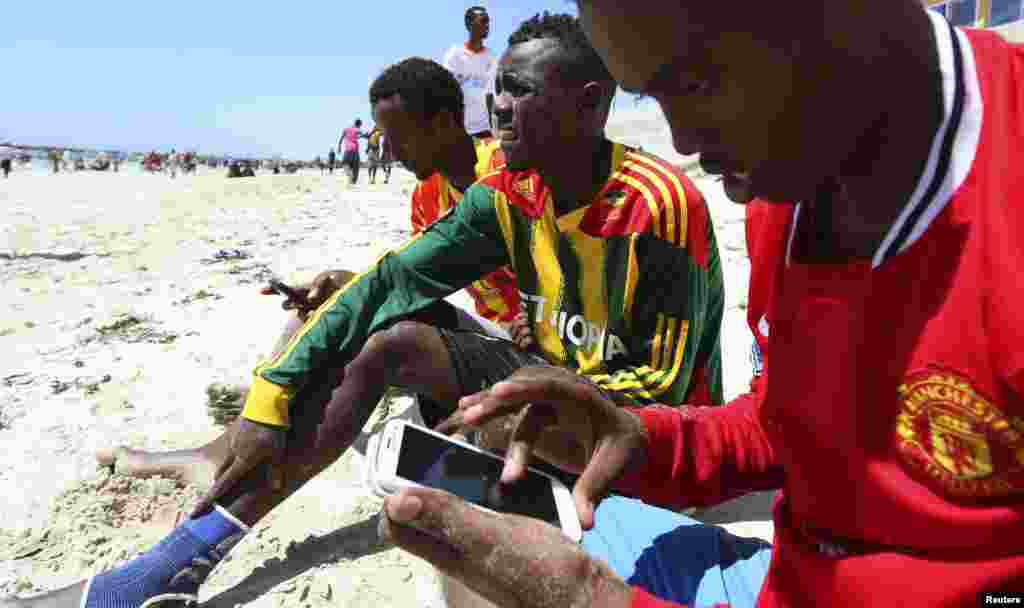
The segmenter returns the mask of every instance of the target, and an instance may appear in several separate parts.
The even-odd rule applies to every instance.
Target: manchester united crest
[[[898,388],[901,406],[897,421],[899,448],[904,459],[913,469],[938,483],[950,495],[967,498],[999,497],[1024,492],[1024,419],[1009,418],[993,403],[975,391],[968,380],[954,373],[930,369],[911,373]]]

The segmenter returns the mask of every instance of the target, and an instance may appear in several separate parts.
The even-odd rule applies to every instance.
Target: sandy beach
[[[408,200],[415,178],[397,168],[390,184],[349,186],[340,172],[324,177],[317,172],[227,180],[221,170],[171,180],[165,175],[84,173],[48,176],[19,173],[0,183],[0,276],[5,287],[0,302],[0,452],[6,456],[0,463],[0,595],[26,594],[67,584],[131,557],[166,534],[200,490],[162,479],[134,480],[102,470],[93,459],[96,448],[119,445],[164,450],[198,446],[221,432],[208,415],[206,389],[213,382],[243,382],[256,362],[270,350],[284,321],[280,298],[257,293],[269,277],[301,282],[328,268],[360,269],[410,234]],[[361,455],[352,451],[259,524],[204,585],[202,601],[217,606],[441,606],[436,578],[428,564],[378,542],[376,517],[381,503],[360,485]],[[696,182],[710,202],[725,272],[727,304],[723,335],[727,399],[744,391],[750,376],[750,336],[744,321],[748,272],[741,207],[729,203],[715,180],[700,177]],[[366,430],[377,429],[386,416],[411,415],[409,398],[398,398],[371,419]],[[468,306],[468,297],[458,293],[451,300]]]

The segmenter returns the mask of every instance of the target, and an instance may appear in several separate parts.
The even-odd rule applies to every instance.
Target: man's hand
[[[380,535],[395,542],[397,546],[427,561],[499,606],[518,606],[531,608],[626,607],[630,605],[631,593],[629,586],[612,572],[609,566],[588,556],[555,527],[538,520],[515,515],[486,513],[454,496],[434,489],[416,488],[404,490],[397,495],[388,497],[380,521]]]
[[[248,473],[261,464],[269,464],[267,484],[275,491],[284,489],[284,481],[282,471],[282,465],[285,459],[287,440],[287,429],[252,421],[239,417],[233,430],[230,445],[230,453],[218,468],[213,486],[192,511],[191,517],[195,517],[212,508],[213,504],[236,486]]]
[[[301,320],[305,321],[309,314],[316,310],[325,301],[354,277],[355,273],[345,270],[331,270],[320,273],[309,283],[293,287],[297,299],[287,295],[282,305],[283,310],[295,310]],[[261,294],[270,295],[277,293],[272,286],[266,286],[261,289]]]
[[[525,313],[520,313],[508,324],[507,329],[514,343],[522,349],[528,351],[532,351],[535,343],[533,336],[531,326]]]
[[[310,284],[307,296],[307,301],[308,311],[311,312],[319,307],[337,291],[347,284],[357,274],[346,270],[332,270],[320,273]]]
[[[518,413],[520,417],[511,436],[501,481],[511,482],[523,476],[533,453],[569,472],[582,473],[573,490],[577,512],[584,530],[593,528],[595,506],[608,492],[613,482],[628,468],[639,466],[646,454],[646,432],[641,421],[633,414],[618,407],[590,381],[568,370],[551,366],[525,367],[489,389],[462,399],[455,414],[438,426],[439,432],[449,432],[462,426],[479,426],[500,416]]]

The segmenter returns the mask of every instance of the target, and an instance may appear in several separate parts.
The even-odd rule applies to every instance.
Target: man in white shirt
[[[489,16],[485,8],[477,5],[468,9],[465,14],[465,24],[469,34],[469,40],[462,45],[456,45],[449,49],[445,55],[443,65],[455,76],[463,91],[465,110],[465,129],[471,136],[480,138],[491,137],[489,114],[486,101],[488,93],[492,93],[496,60],[494,56],[483,43],[489,33]]]
[[[173,148],[167,157],[166,167],[172,179],[176,178],[177,171],[179,164],[179,158],[177,153]]]

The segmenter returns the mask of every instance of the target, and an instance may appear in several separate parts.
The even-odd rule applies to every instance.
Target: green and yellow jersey
[[[711,220],[703,197],[683,173],[660,159],[614,144],[610,176],[593,202],[559,217],[549,190],[535,172],[499,171],[481,179],[448,214],[396,250],[389,252],[323,304],[275,358],[259,366],[243,412],[246,419],[287,426],[289,402],[296,392],[318,370],[352,360],[372,333],[458,290],[500,267],[510,265],[516,276],[522,310],[529,320],[539,349],[548,362],[575,370],[628,402],[677,405],[687,402],[714,404],[722,403],[720,328],[723,312],[722,274]]]

